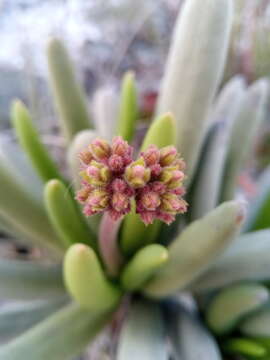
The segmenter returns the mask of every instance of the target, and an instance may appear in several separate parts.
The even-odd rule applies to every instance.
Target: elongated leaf
[[[117,132],[116,129],[116,121],[118,113],[119,101],[118,95],[116,93],[113,87],[106,86],[100,88],[95,91],[92,104],[94,115],[95,127],[97,132],[100,136],[105,138],[110,141]]]
[[[196,315],[192,314],[184,309],[179,310],[171,311],[170,322],[170,337],[174,346],[175,356],[176,359],[191,360],[205,359],[210,360],[223,360],[217,343],[214,338],[206,328],[205,328]]]
[[[243,231],[253,231],[268,228],[270,227],[270,167],[267,167],[262,174],[257,182],[257,193],[254,197],[250,204],[247,218]]]
[[[11,342],[4,346],[0,347],[0,358],[7,360],[20,360],[24,359],[31,360],[64,360],[71,359],[80,353],[84,348],[97,334],[106,323],[109,318],[108,314],[93,313],[81,308],[77,304],[72,304],[55,313],[45,320],[32,328]]]
[[[194,282],[191,286],[192,291],[198,292],[216,289],[241,280],[262,281],[270,279],[270,264],[269,260],[270,256],[270,230],[264,230],[243,235],[236,239],[235,241],[221,257],[217,261],[212,267]]]
[[[95,312],[106,311],[115,307],[120,300],[121,292],[116,286],[107,280],[95,253],[91,248],[83,244],[75,244],[69,248],[66,254],[64,262],[64,276],[66,287],[80,305]]]
[[[204,1],[196,0],[189,0],[184,5],[176,25],[166,67],[165,74],[158,102],[157,110],[159,114],[170,110],[175,116],[177,125],[177,145],[187,164],[188,175],[191,182],[201,148],[208,126],[208,113],[222,76],[227,52],[232,21],[232,1],[228,0],[208,0]]]
[[[264,116],[267,97],[268,97],[269,85],[267,80],[261,78],[248,89],[246,94],[243,99],[239,113],[233,127],[228,156],[226,161],[224,181],[222,187],[221,198],[223,201],[227,200],[231,200],[234,196],[235,189],[239,172],[244,165],[254,145],[256,134]]]
[[[245,316],[251,312],[259,309],[269,301],[269,293],[266,287],[256,284],[248,283],[250,284],[242,284],[236,285],[226,288],[215,296],[209,305],[206,314],[207,322],[212,331],[213,331],[217,334],[222,335],[227,333],[237,326],[237,323]]]
[[[168,358],[164,327],[161,313],[158,305],[141,301],[132,305],[130,312],[122,329],[120,336],[117,353],[117,360],[163,360],[167,360]]]
[[[3,161],[0,162],[0,216],[10,224],[13,224],[15,231],[21,232],[33,243],[41,246],[45,246],[54,251],[61,252],[62,246],[55,232],[50,223],[44,207],[41,201],[39,202],[31,193],[31,186],[28,187],[18,179],[15,172]]]
[[[239,329],[244,335],[254,337],[261,337],[270,338],[270,311],[269,306],[267,307],[262,309],[258,311],[253,314],[251,314],[239,324]],[[270,345],[270,341],[269,344]],[[270,346],[269,347],[270,350]]]
[[[152,225],[145,226],[138,215],[135,212],[134,208],[131,213],[126,216],[121,231],[121,246],[124,253],[131,255],[138,249],[143,246],[154,242],[160,230],[161,222],[156,220]],[[159,117],[156,121],[152,123],[144,139],[141,149],[143,152],[149,145],[153,144],[160,148],[169,145],[174,145],[176,140],[176,127],[174,118],[169,112]]]
[[[60,174],[55,163],[54,163],[45,147],[42,143],[39,137],[38,133],[33,124],[27,109],[20,101],[16,101],[13,105],[12,111],[13,123],[14,128],[19,141],[22,147],[27,154],[37,172],[40,176],[43,181],[47,181],[53,178],[61,178]]]
[[[46,318],[52,313],[56,311],[67,303],[67,298],[59,298],[61,299],[50,301],[39,300],[35,301],[31,300],[30,302],[9,302],[5,304],[0,307],[0,342],[8,341],[13,337],[17,336],[31,327],[35,325]]]
[[[236,201],[232,201],[223,204],[216,208],[203,218],[192,223],[175,239],[169,247],[169,261],[145,287],[145,293],[150,296],[157,297],[164,297],[186,287],[208,268],[220,253],[231,243],[239,229],[243,220],[244,212],[243,203]]]
[[[57,296],[63,296],[66,292],[63,285],[61,269],[60,266],[44,265],[36,263],[21,261],[0,259],[0,297],[3,299],[28,300],[41,299],[50,299]]]
[[[67,187],[59,180],[51,180],[46,184],[44,196],[47,212],[51,222],[63,243],[63,244],[67,249],[72,244],[78,242],[88,244],[94,247],[96,246],[95,242],[95,238],[90,229],[85,222],[82,214],[75,201],[72,197]]]
[[[251,339],[243,338],[233,338],[225,341],[222,345],[223,350],[227,353],[231,354],[235,354],[252,357],[252,359],[266,359],[263,357],[267,355],[267,349],[262,345],[255,341]]]
[[[145,247],[139,250],[130,261],[126,266],[123,271],[121,277],[121,281],[124,288],[131,291],[138,289],[158,271],[168,260],[168,252],[166,248],[160,245],[156,244],[152,244]]]
[[[127,72],[124,77],[122,81],[122,87],[120,104],[118,124],[118,135],[122,136],[122,138],[129,142],[131,141],[134,135],[136,123],[139,115],[138,110],[137,97],[137,93],[134,76],[133,72]]]
[[[218,98],[211,116],[213,124],[214,124],[207,138],[201,159],[193,190],[191,205],[190,214],[192,220],[198,219],[217,206],[219,198],[225,161],[229,145],[229,137],[231,133],[231,129],[234,121],[237,116],[244,92],[244,80],[240,77],[234,77],[223,89]]]
[[[85,101],[82,90],[78,84],[77,84],[70,59],[66,50],[62,43],[56,39],[51,39],[48,45],[48,60],[50,79],[51,84],[58,112],[60,117],[62,130],[68,141],[70,141],[76,133],[84,129],[91,127],[87,109],[86,101]]]

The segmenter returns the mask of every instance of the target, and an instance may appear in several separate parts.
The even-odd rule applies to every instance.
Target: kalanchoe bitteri
[[[156,218],[168,224],[175,220],[175,215],[179,213],[185,213],[187,209],[187,203],[182,197],[186,191],[183,186],[185,162],[180,157],[176,150],[173,146],[169,146],[159,149],[154,145],[150,145],[146,151],[142,152],[137,160],[132,160],[133,148],[119,136],[113,139],[111,147],[106,140],[100,139],[95,140],[85,149],[79,155],[82,166],[82,170],[80,174],[82,178],[82,187],[77,193],[76,199],[84,205],[84,211],[85,215],[90,216],[101,212],[108,211],[111,217],[116,220],[131,211],[131,200],[135,199],[136,211],[146,225],[151,224]]]

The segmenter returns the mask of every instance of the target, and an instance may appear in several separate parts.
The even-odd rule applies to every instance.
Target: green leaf
[[[200,152],[209,124],[208,114],[221,79],[225,63],[229,42],[229,38],[232,21],[232,0],[204,0],[188,0],[184,5],[176,24],[171,47],[169,54],[162,86],[159,97],[157,111],[159,115],[170,110],[176,118],[177,130],[177,145],[187,164],[187,172],[190,183],[196,167]]]
[[[37,172],[40,176],[45,182],[53,178],[61,178],[60,174],[55,163],[54,163],[45,147],[42,143],[39,137],[38,133],[33,124],[28,111],[24,105],[20,101],[16,101],[13,105],[12,110],[13,126],[15,130],[20,144],[24,150],[27,154]]]
[[[148,296],[159,297],[164,297],[186,287],[207,269],[217,257],[231,242],[239,230],[244,214],[243,204],[238,201],[233,201],[222,204],[203,218],[192,223],[187,227],[183,231],[171,244],[168,249],[169,253],[169,259],[167,263],[146,286],[144,290]]]
[[[174,346],[175,355],[175,359],[194,360],[200,359],[205,360],[222,360],[221,354],[217,343],[214,338],[195,315],[184,309],[179,310],[173,309],[168,320],[168,323],[170,327],[170,337]]]
[[[116,307],[119,302],[121,295],[121,290],[112,283],[107,280],[95,253],[91,248],[83,244],[75,244],[69,248],[66,254],[64,262],[64,277],[66,286],[71,295],[72,295],[81,306],[92,310],[95,312],[106,311]]]
[[[95,245],[95,239],[86,223],[80,210],[70,193],[68,188],[59,180],[51,180],[45,185],[44,200],[49,218],[64,246],[67,248],[72,244],[78,242],[88,244],[94,247]]]
[[[71,359],[76,355],[78,355],[97,334],[111,317],[107,314],[93,313],[80,307],[76,304],[72,304],[55,313],[14,340],[6,345],[0,347],[0,358],[7,360],[19,360],[23,359],[32,360],[62,360]]]
[[[138,118],[139,114],[137,100],[137,93],[134,76],[133,72],[127,72],[124,76],[122,81],[122,85],[120,105],[119,113],[118,126],[118,132],[117,130],[118,135],[122,136],[126,141],[130,142],[133,138],[135,130],[136,122]]]
[[[0,342],[5,342],[10,341],[11,338],[17,336],[31,327],[35,325],[46,318],[52,313],[56,311],[64,305],[66,304],[67,300],[66,298],[62,298],[52,301],[46,301],[42,300],[23,302],[12,302],[4,303],[0,308]]]
[[[269,306],[267,307],[262,309],[258,311],[253,314],[251,314],[247,317],[240,323],[238,328],[241,332],[242,333],[247,336],[256,337],[263,338],[261,337],[270,338],[270,311]],[[270,341],[268,340],[269,349],[270,351]]]
[[[216,295],[209,304],[206,314],[206,320],[211,330],[217,334],[222,335],[226,334],[236,327],[239,322],[242,319],[250,313],[258,310],[269,301],[269,293],[266,287],[257,284],[248,283],[244,284],[234,285],[223,290]]]
[[[152,225],[145,226],[138,214],[136,214],[133,206],[132,212],[126,216],[121,231],[121,238],[120,240],[122,249],[125,254],[131,255],[142,246],[153,243],[155,241],[160,230],[161,222],[156,220]],[[169,145],[175,145],[176,135],[175,121],[172,114],[168,113],[159,117],[156,121],[152,123],[144,139],[141,149],[143,152],[149,145],[153,144],[160,148]]]
[[[117,352],[116,360],[167,360],[168,358],[167,347],[165,335],[165,331],[162,316],[159,308],[157,304],[140,301],[141,302],[134,303],[131,308],[128,316],[121,331]]]
[[[48,51],[47,53],[49,69],[50,80],[55,100],[56,105],[60,118],[61,122],[60,124],[63,132],[68,141],[70,141],[76,133],[84,129],[91,127],[85,98],[82,90],[76,82],[75,76],[69,56],[63,44],[57,39],[51,39],[48,45]]]
[[[226,164],[224,172],[225,174],[222,187],[221,198],[223,201],[230,200],[234,197],[237,183],[237,176],[247,160],[255,141],[257,132],[265,114],[269,88],[268,81],[264,79],[261,79],[249,87],[244,97],[236,120],[233,127]]]
[[[28,300],[41,299],[49,299],[65,295],[66,292],[63,284],[61,268],[59,266],[51,265],[44,265],[39,263],[11,260],[0,259],[0,297],[3,299]]]
[[[59,254],[63,251],[62,245],[57,237],[55,232],[50,223],[43,204],[31,192],[31,184],[28,186],[20,181],[15,172],[4,159],[1,159],[0,164],[0,196],[1,200],[0,205],[0,216],[14,228],[15,232],[23,233],[25,238],[29,240],[34,244],[48,248]]]
[[[226,340],[222,345],[222,349],[227,353],[234,354],[239,354],[245,356],[250,356],[256,358],[254,359],[259,359],[264,358],[265,355],[267,355],[267,350],[264,346],[253,340],[244,338],[234,338]]]
[[[270,280],[270,230],[264,230],[243,235],[238,238],[235,241],[221,257],[217,259],[216,263],[212,265],[210,269],[206,272],[193,283],[189,289],[195,292],[204,292],[219,288],[241,280],[256,281]]]
[[[221,92],[215,104],[211,118],[213,125],[207,137],[199,163],[198,170],[195,179],[195,183],[192,188],[189,215],[193,221],[203,216],[208,212],[214,209],[218,204],[226,157],[229,145],[229,138],[231,133],[231,129],[234,121],[237,116],[244,92],[244,82],[241,77],[236,76],[227,84]]]
[[[152,244],[145,247],[139,250],[133,257],[125,267],[121,275],[121,282],[124,288],[129,291],[133,291],[140,288],[144,283],[148,280],[167,262],[168,258],[168,252],[166,248],[160,245],[156,244]]]
[[[267,167],[262,174],[257,182],[257,193],[253,200],[250,203],[248,215],[247,220],[244,227],[244,231],[252,231],[259,230],[267,228],[270,228],[270,167]]]

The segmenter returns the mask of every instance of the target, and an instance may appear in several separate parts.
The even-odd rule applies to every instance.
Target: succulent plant
[[[246,217],[246,204],[236,196],[239,192],[238,177],[250,154],[258,128],[263,117],[269,83],[263,78],[248,88],[241,77],[235,77],[217,94],[225,63],[232,20],[232,0],[187,0],[177,22],[154,118],[140,146],[137,135],[138,105],[135,79],[131,72],[124,75],[117,117],[114,96],[105,89],[99,89],[93,102],[95,116],[91,122],[83,93],[76,82],[68,54],[59,40],[51,39],[48,48],[48,60],[52,87],[63,136],[66,140],[67,165],[70,177],[63,175],[47,150],[25,106],[17,100],[12,107],[12,121],[21,149],[2,145],[0,167],[0,226],[3,231],[42,249],[42,261],[28,262],[0,260],[1,297],[18,301],[15,307],[5,306],[0,312],[0,335],[7,342],[0,346],[0,359],[11,360],[71,359],[82,352],[92,339],[110,322],[120,328],[116,350],[110,355],[118,360],[147,359],[221,360],[222,352],[239,353],[256,358],[266,356],[268,343],[268,312],[262,307],[270,300],[267,286],[258,283],[269,279],[270,272],[268,260],[269,186],[251,207],[252,211]],[[240,322],[240,332],[256,340],[233,337],[220,342],[221,348],[213,335],[229,334]],[[184,215],[186,203],[182,202],[183,160],[176,155],[178,150],[186,163],[188,212]],[[139,160],[133,161],[128,142],[134,144]],[[202,309],[211,333],[200,318],[198,308]],[[155,188],[154,179],[167,191],[161,193]],[[74,194],[83,204],[85,216]],[[23,157],[22,148],[33,166]],[[265,318],[265,326],[257,319]],[[81,176],[84,184],[80,190]]]

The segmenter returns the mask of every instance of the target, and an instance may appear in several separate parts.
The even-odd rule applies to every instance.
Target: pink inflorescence
[[[113,139],[111,145],[106,141],[102,139],[96,139],[84,150],[79,155],[82,166],[80,174],[82,178],[82,187],[77,193],[76,197],[84,206],[84,214],[88,216],[107,211],[114,220],[118,219],[131,211],[131,202],[133,198],[136,206],[136,211],[146,225],[151,224],[156,218],[168,224],[175,220],[176,214],[181,214],[187,212],[187,202],[181,197],[186,193],[183,185],[185,164],[184,160],[179,156],[175,147],[169,146],[159,149],[154,145],[149,146],[147,150],[141,153],[135,162],[132,157],[133,148],[119,136]]]

